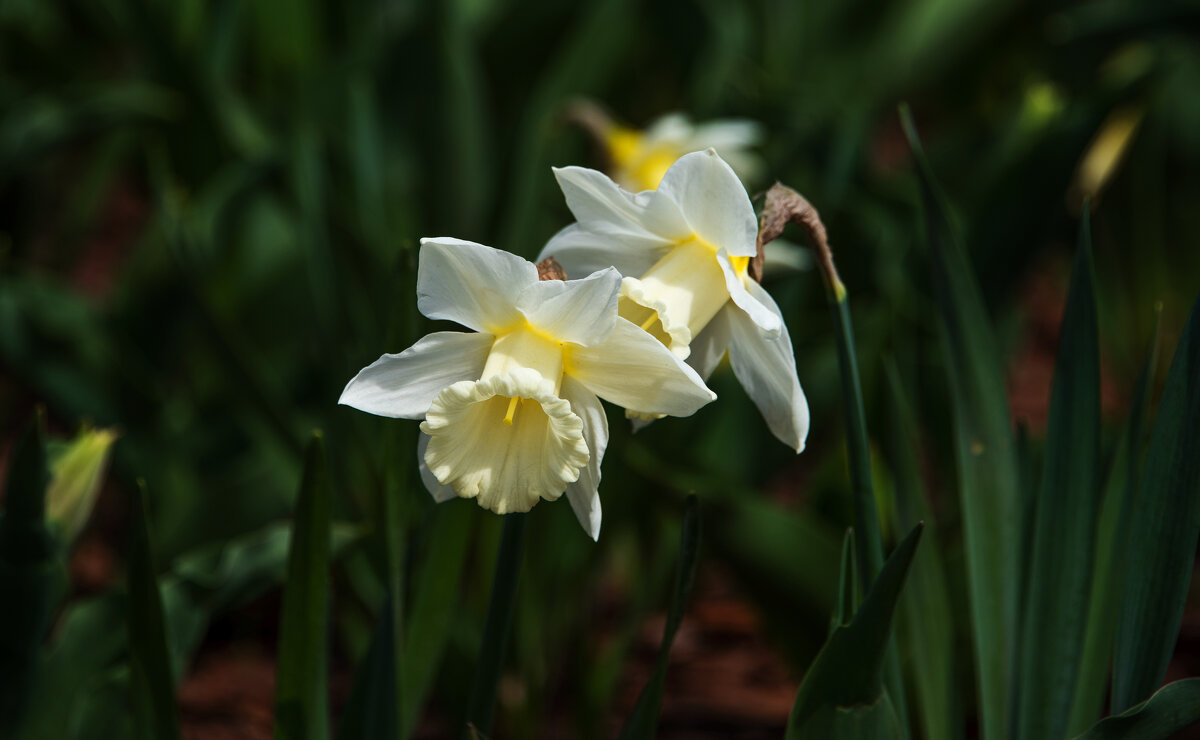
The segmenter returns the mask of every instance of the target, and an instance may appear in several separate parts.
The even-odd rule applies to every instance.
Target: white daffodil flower
[[[642,131],[613,123],[604,136],[604,143],[613,165],[613,179],[624,188],[635,192],[657,188],[665,174],[678,158],[689,153],[711,148],[725,152],[731,167],[742,177],[752,179],[762,170],[761,163],[749,150],[761,141],[761,127],[751,120],[728,119],[696,124],[680,113],[672,113],[659,118]]]
[[[656,189],[667,171],[677,159],[685,154],[713,147],[723,152],[728,162],[739,175],[748,180],[755,179],[763,168],[760,158],[750,150],[762,139],[761,126],[753,121],[741,119],[721,119],[697,124],[681,113],[670,113],[657,119],[644,129],[639,130],[614,121],[605,110],[591,101],[582,98],[569,105],[567,116],[591,133],[605,150],[611,175],[618,184],[633,192]]]
[[[576,223],[554,235],[541,254],[554,257],[571,276],[613,266],[623,274],[619,314],[647,331],[707,379],[728,350],[732,368],[776,437],[799,453],[804,447],[810,421],[807,403],[798,380],[791,343],[779,309],[767,292],[748,275],[749,262],[756,254],[757,223],[751,202],[734,172],[712,149],[683,156],[670,167],[656,191],[626,192],[601,172],[579,167],[560,168],[554,171]],[[655,412],[627,404],[634,417],[653,417]]]
[[[597,395],[620,405],[654,409],[655,413],[686,416],[716,397],[694,371],[642,330],[616,315],[621,276],[610,267],[580,280],[540,280],[536,265],[512,254],[455,238],[422,239],[417,288],[419,310],[429,318],[453,321],[475,331],[431,333],[400,354],[387,354],[358,373],[346,386],[338,402],[381,416],[422,420],[418,454],[422,480],[435,499],[470,498],[498,514],[527,511],[540,499],[555,500],[565,492],[584,530],[596,540],[602,519],[599,499],[600,465],[608,439],[607,421]]]

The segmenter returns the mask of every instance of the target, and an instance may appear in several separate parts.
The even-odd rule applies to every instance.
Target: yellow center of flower
[[[606,142],[610,156],[619,167],[626,167],[637,157],[642,145],[642,134],[634,130],[618,126],[613,126],[606,135]]]
[[[431,439],[425,455],[426,464],[441,484],[451,486],[460,497],[476,498],[480,505],[498,513],[528,511],[540,498],[557,499],[591,457],[582,435],[583,422],[559,394],[563,371],[563,346],[526,324],[496,337],[479,381],[458,381],[442,391],[432,403],[421,428]]]
[[[563,354],[561,344],[526,323],[517,329],[498,336],[487,359],[481,380],[486,380],[509,372],[517,368],[529,368],[538,372],[543,378],[551,383],[554,395],[559,392],[563,370]],[[502,420],[505,425],[512,426],[521,397],[511,397]]]
[[[536,330],[526,322],[522,327],[497,336],[484,367],[481,380],[505,374],[517,368],[527,368],[537,371],[545,380],[549,381],[555,394],[559,391],[563,370],[563,350],[560,342]]]
[[[634,191],[653,190],[657,188],[666,172],[683,153],[670,145],[663,143],[648,143],[645,136],[639,131],[618,126],[614,126],[606,135],[605,142],[615,170],[614,177],[624,188]]]
[[[624,278],[619,303],[619,315],[638,325],[661,341],[683,360],[690,354],[690,343],[730,299],[724,273],[717,259],[717,247],[693,234],[693,237],[676,245],[639,279]],[[736,272],[744,279],[749,257],[735,257],[730,260]]]

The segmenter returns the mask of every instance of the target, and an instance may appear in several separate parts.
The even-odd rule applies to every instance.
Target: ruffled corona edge
[[[624,310],[621,315],[637,325],[641,325],[649,316],[651,311],[655,313],[661,326],[662,333],[651,330],[650,333],[664,343],[680,360],[686,360],[690,353],[690,345],[692,334],[686,323],[682,322],[669,309],[666,302],[650,295],[640,279],[624,276],[621,287],[621,298],[636,305],[646,312],[641,316],[628,316]]]
[[[440,483],[451,487],[459,497],[476,498],[479,505],[499,514],[528,511],[541,497],[551,501],[560,497],[568,484],[576,481],[590,454],[583,436],[583,421],[572,410],[569,403],[555,394],[553,384],[534,369],[519,368],[502,375],[476,381],[459,381],[447,387],[435,398],[420,429],[431,437],[425,456],[426,465]],[[511,426],[504,421],[511,398],[519,398]]]

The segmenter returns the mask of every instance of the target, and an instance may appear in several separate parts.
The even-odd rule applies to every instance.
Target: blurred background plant
[[[996,336],[1011,419],[1026,425],[1029,456],[1041,459],[1057,340],[1082,201],[1092,197],[1103,460],[1115,452],[1157,322],[1163,351],[1147,387],[1157,399],[1200,277],[1200,50],[1195,39],[1196,3],[911,1],[897,4],[597,0],[581,3],[222,0],[2,0],[0,11],[0,420],[13,443],[39,403],[51,437],[71,437],[82,423],[120,431],[93,515],[74,542],[45,549],[68,566],[47,606],[48,638],[28,701],[29,737],[117,737],[132,733],[130,687],[166,665],[178,683],[185,736],[269,735],[273,676],[290,526],[300,484],[310,430],[324,429],[332,519],[331,685],[333,713],[371,698],[351,685],[377,630],[390,623],[396,724],[405,735],[444,737],[462,713],[478,648],[501,523],[467,501],[434,506],[414,474],[415,425],[370,417],[333,405],[346,379],[384,350],[398,351],[423,333],[412,292],[418,238],[437,234],[475,240],[531,257],[570,218],[548,168],[604,160],[564,111],[581,94],[602,102],[621,121],[645,124],[672,110],[698,121],[737,116],[761,123],[763,172],[752,194],[779,179],[806,195],[822,211],[852,303],[876,486],[890,550],[913,516],[891,492],[915,474],[929,489],[928,532],[912,566],[938,605],[900,606],[900,620],[945,619],[940,692],[953,689],[943,728],[922,711],[911,722],[929,737],[975,736],[978,724],[950,393],[913,160],[895,109],[910,101]],[[635,437],[615,412],[602,492],[606,514],[599,545],[581,535],[566,504],[541,504],[531,514],[509,666],[501,683],[498,737],[609,737],[621,724],[650,672],[676,565],[685,494],[697,493],[706,529],[694,602],[681,627],[666,688],[659,737],[780,737],[800,678],[825,640],[838,589],[842,530],[853,520],[836,343],[819,276],[813,270],[777,277],[769,286],[787,318],[814,420],[808,450],[798,457],[773,441],[734,379],[719,373],[711,382],[721,399],[687,420],[667,419]],[[169,661],[125,634],[156,573]],[[1193,599],[1169,675],[1200,674],[1200,619]],[[899,438],[916,443],[906,471],[884,452]],[[896,394],[911,408],[912,428],[885,413]],[[149,540],[141,541],[140,479],[144,480]],[[922,567],[925,552],[939,552],[940,568]],[[321,595],[288,597],[285,612]],[[72,496],[90,499],[82,477]]]

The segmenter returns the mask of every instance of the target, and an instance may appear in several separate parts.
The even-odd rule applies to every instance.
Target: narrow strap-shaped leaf
[[[1194,304],[1170,368],[1145,459],[1137,499],[1133,509],[1125,579],[1123,585],[1114,654],[1112,708],[1120,712],[1150,695],[1162,681],[1178,635],[1200,531],[1200,381],[1200,296]]]
[[[467,709],[464,736],[473,732],[490,733],[498,685],[511,634],[528,514],[523,513],[506,514],[493,579],[493,584],[482,643]]]
[[[1160,320],[1156,320],[1148,354],[1135,388],[1129,416],[1117,445],[1110,467],[1097,527],[1096,554],[1083,655],[1067,735],[1074,736],[1084,731],[1100,718],[1109,681],[1117,619],[1118,601],[1125,571],[1125,553],[1128,546],[1129,526],[1140,470],[1139,459],[1145,436],[1147,410],[1159,352]],[[1161,303],[1156,314],[1161,320]]]
[[[128,597],[126,605],[132,689],[139,737],[149,740],[169,740],[180,737],[180,730],[169,644],[164,618],[163,603],[159,588],[150,541],[145,484],[139,483],[135,499],[128,563]]]
[[[1018,468],[1014,451],[1000,357],[976,279],[965,254],[952,237],[932,172],[926,160],[910,112],[903,106],[901,118],[916,164],[942,330],[955,422],[955,442],[963,520],[976,672],[982,715],[982,737],[986,740],[999,740],[1006,736],[1009,688],[1018,615],[1018,550],[1021,517]]]
[[[397,676],[395,657],[395,633],[393,625],[393,602],[389,593],[379,614],[369,647],[358,669],[350,698],[342,711],[342,718],[337,736],[338,740],[372,740],[398,738],[399,716],[395,707]]]
[[[1119,715],[1103,719],[1086,732],[1078,736],[1075,740],[1168,740],[1179,732],[1200,722],[1200,678],[1191,678],[1168,684],[1147,700]]]
[[[1027,598],[1031,580],[1033,534],[1035,527],[1038,492],[1038,476],[1035,471],[1036,463],[1028,425],[1022,421],[1017,424],[1015,443],[1015,456],[1017,461],[1020,499],[1019,507],[1020,515],[1017,571],[1019,603],[1024,604]],[[1020,678],[1014,669],[1010,684],[1013,685]],[[1014,647],[1014,654],[1019,654],[1019,641]]]
[[[435,507],[427,524],[428,539],[437,549],[423,560],[413,577],[414,592],[405,632],[404,661],[401,669],[402,719],[402,738],[410,737],[433,682],[453,624],[453,611],[458,602],[462,573],[472,532],[474,504],[448,502]]]
[[[838,583],[839,583],[838,593],[834,605],[830,628],[831,633],[838,628],[850,623],[859,606],[859,598],[858,575],[855,552],[855,540],[853,528],[848,528],[844,537]]]
[[[306,453],[304,473],[296,505],[283,599],[277,667],[275,733],[276,740],[321,740],[328,737],[327,636],[331,526],[331,494],[325,466],[323,435],[315,432]]]
[[[854,738],[892,738],[901,736],[901,730],[883,683],[884,662],[890,638],[893,613],[919,540],[923,525],[917,525],[894,551],[863,600],[861,608],[849,624],[834,631],[814,660],[798,692],[788,721],[787,740],[838,740]]]
[[[697,568],[701,531],[698,499],[693,495],[688,498],[684,514],[681,538],[679,567],[658,656],[656,660],[654,671],[641,693],[619,736],[620,740],[652,740],[656,734],[671,646],[682,620],[695,578]]]
[[[911,666],[910,679],[924,737],[930,740],[948,740],[962,736],[963,731],[955,668],[954,621],[943,561],[919,469],[918,444],[920,431],[910,405],[905,402],[905,395],[896,366],[889,362],[886,366],[890,401],[889,423],[884,441],[885,453],[892,471],[895,489],[894,531],[898,534],[925,520],[924,545],[914,558],[907,584],[900,597],[900,611],[897,616],[897,642],[904,653],[904,662]]]
[[[1021,633],[1015,738],[1062,738],[1066,733],[1087,623],[1087,610],[1095,551],[1095,534],[1100,502],[1098,477],[1100,412],[1099,351],[1096,301],[1092,273],[1089,213],[1085,204],[1071,283],[1063,318],[1051,397],[1043,475],[1035,513],[1030,574]]]
[[[61,570],[54,557],[54,543],[45,521],[45,496],[48,479],[42,417],[38,412],[13,449],[9,465],[4,501],[4,510],[0,518],[0,604],[7,605],[0,609],[0,736],[7,736],[19,726],[26,714],[34,682],[38,651],[50,619],[57,595],[61,593]]]

